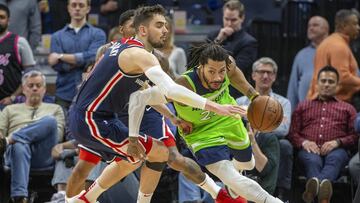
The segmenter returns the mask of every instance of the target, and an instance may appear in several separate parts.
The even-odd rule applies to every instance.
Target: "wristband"
[[[340,147],[342,143],[340,139],[336,139],[336,141],[339,147]]]
[[[64,54],[60,54],[58,57],[58,60],[61,60],[64,56]]]
[[[256,92],[255,93],[249,96],[250,101],[252,101],[258,96],[260,95],[258,94],[260,93]]]

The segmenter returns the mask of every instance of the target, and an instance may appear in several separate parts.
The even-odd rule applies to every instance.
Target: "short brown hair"
[[[239,17],[242,17],[243,16],[245,12],[245,8],[243,4],[238,0],[230,0],[226,2],[223,7],[223,12],[225,9],[234,10],[238,10],[239,12]]]
[[[143,24],[143,25],[149,23],[149,22],[153,17],[156,14],[165,16],[166,12],[166,11],[163,6],[162,6],[158,4],[157,5],[151,6],[146,6],[140,7],[135,11],[134,22],[133,22],[136,33],[137,32],[140,25]]]

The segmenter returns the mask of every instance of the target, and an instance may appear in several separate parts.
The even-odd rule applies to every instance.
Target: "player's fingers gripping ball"
[[[270,132],[276,129],[281,123],[283,119],[283,110],[281,105],[280,102],[273,98],[268,96],[258,96],[257,98],[252,101],[248,108],[247,114],[247,118],[250,123],[251,127],[259,131],[264,132]]]

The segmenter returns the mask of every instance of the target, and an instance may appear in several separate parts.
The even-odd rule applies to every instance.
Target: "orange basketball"
[[[248,108],[247,115],[248,120],[250,123],[251,127],[259,131],[264,132],[270,132],[276,129],[281,123],[283,119],[283,110],[281,104],[275,99],[271,97],[267,96],[258,96],[250,105]]]

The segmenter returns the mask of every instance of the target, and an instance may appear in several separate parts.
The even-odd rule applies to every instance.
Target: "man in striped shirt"
[[[319,71],[317,78],[317,85],[318,97],[312,100],[307,100],[299,103],[293,114],[290,129],[289,138],[295,148],[300,149],[297,154],[300,164],[304,166],[305,174],[308,180],[306,184],[306,189],[302,196],[304,201],[308,203],[312,202],[317,195],[320,203],[329,203],[332,195],[332,186],[331,182],[336,180],[341,170],[349,161],[348,149],[356,144],[357,138],[354,128],[354,122],[356,115],[356,111],[354,107],[347,103],[339,100],[335,98],[336,91],[339,79],[339,74],[335,68],[330,66],[326,66]]]

